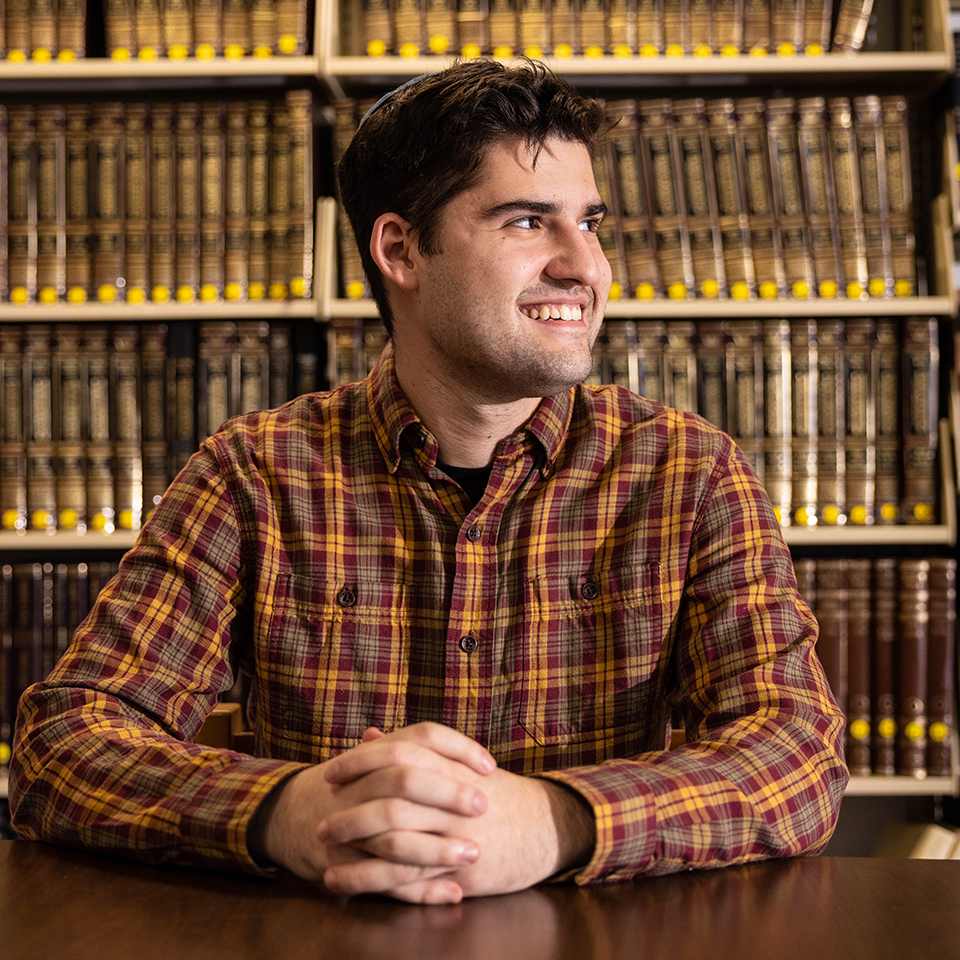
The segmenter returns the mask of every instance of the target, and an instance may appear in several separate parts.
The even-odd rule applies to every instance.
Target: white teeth
[[[582,310],[580,306],[570,306],[565,304],[559,307],[554,305],[537,307],[529,307],[521,308],[521,313],[529,318],[545,320],[582,320]]]

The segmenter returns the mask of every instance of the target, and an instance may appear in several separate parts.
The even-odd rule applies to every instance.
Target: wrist
[[[545,786],[557,837],[557,862],[551,876],[585,866],[593,856],[596,840],[596,830],[593,809],[581,794],[561,783],[551,780],[540,780]]]

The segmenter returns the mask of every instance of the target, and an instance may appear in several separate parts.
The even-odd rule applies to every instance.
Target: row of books
[[[86,615],[101,590],[118,569],[115,561],[100,562],[40,563],[26,562],[0,565],[0,770],[9,761],[17,701],[26,686],[44,679],[65,651],[74,632]]]
[[[617,125],[594,166],[598,186],[611,211],[600,228],[600,239],[613,269],[612,298],[658,299],[867,299],[914,295],[917,291],[917,265],[907,100],[893,95],[850,98],[700,99],[607,102],[607,114]],[[340,221],[343,296],[358,298],[368,294],[346,221]],[[336,112],[335,150],[342,151],[355,129],[367,101],[344,101]]]
[[[120,60],[136,55],[146,60],[162,56],[180,59],[193,55],[204,60],[218,56],[238,59],[244,56],[301,55],[308,51],[308,16],[313,5],[306,0],[122,0],[104,0],[96,4],[81,0],[5,0],[5,9],[0,8],[0,55],[11,61],[70,61],[89,56],[107,55]],[[105,33],[106,50],[97,49]]]
[[[310,297],[313,283],[314,191],[312,93],[293,89],[279,99],[184,102],[8,103],[0,106],[0,299],[17,304],[98,301],[156,302]]]
[[[466,56],[526,54],[537,58],[547,52],[559,56],[645,55],[776,54],[854,52],[862,47],[874,3],[870,0],[735,0],[458,0],[363,0],[363,38],[368,56],[461,53]]]
[[[956,629],[956,558],[807,559],[795,561],[799,589],[818,619],[820,630],[817,652],[835,696],[847,719],[845,753],[852,775],[950,776],[953,772],[952,749],[955,737]]]
[[[116,529],[137,529],[200,442],[229,417],[251,410],[277,406],[297,395],[323,388],[326,380],[324,331],[315,321],[282,321],[127,323],[0,324],[0,367],[3,396],[0,441],[0,538],[28,529],[112,532]]]

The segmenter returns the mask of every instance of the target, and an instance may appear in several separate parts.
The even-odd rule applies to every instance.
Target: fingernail
[[[484,773],[488,773],[493,772],[496,768],[496,760],[489,754],[484,757],[481,763],[481,766]]]
[[[475,792],[472,803],[473,810],[478,814],[482,814],[486,810],[487,804],[487,797],[481,792]]]
[[[317,828],[317,834],[320,840],[324,841],[328,838],[330,830],[328,822],[324,820],[320,822]]]
[[[464,844],[459,853],[459,858],[461,862],[470,864],[475,862],[479,855],[479,848],[472,844]]]

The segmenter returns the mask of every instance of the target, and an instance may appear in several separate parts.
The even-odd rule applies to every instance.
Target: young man
[[[697,419],[611,387],[584,388],[611,278],[595,234],[605,208],[592,176],[591,153],[604,129],[602,109],[538,66],[475,61],[411,82],[371,110],[339,166],[340,187],[392,342],[366,382],[237,419],[208,440],[173,485],[53,674],[23,697],[11,785],[14,825],[26,836],[167,861],[264,871],[275,863],[341,892],[375,892],[422,903],[521,889],[552,876],[587,883],[819,851],[831,834],[847,776],[840,740],[843,723],[814,652],[816,624],[797,592],[789,553],[759,482],[730,438]],[[250,674],[257,758],[191,744],[208,710],[242,670]],[[688,744],[664,749],[671,713],[683,718]]]

